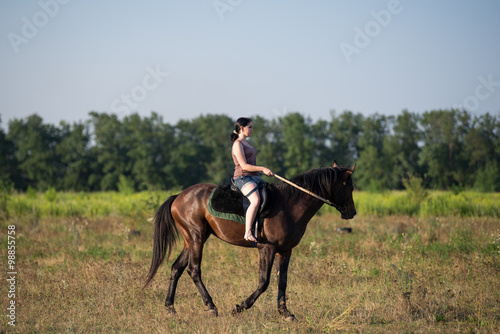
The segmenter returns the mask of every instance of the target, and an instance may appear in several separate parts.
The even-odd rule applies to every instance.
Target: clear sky
[[[67,0],[0,0],[0,112],[4,129],[10,120],[37,113],[47,122],[87,120],[89,111],[114,112],[121,117],[136,112],[146,117],[154,110],[168,123],[174,124],[180,119],[191,119],[202,114],[225,114],[231,117],[258,115],[271,119],[288,112],[298,111],[314,119],[330,119],[330,110],[397,115],[404,109],[419,113],[438,108],[464,107],[473,114],[500,114],[500,0],[394,0],[374,1],[216,0],[99,1]]]

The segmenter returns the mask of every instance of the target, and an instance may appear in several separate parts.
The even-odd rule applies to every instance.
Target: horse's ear
[[[334,168],[339,167],[336,162],[334,159],[332,167]]]
[[[350,168],[346,170],[346,177],[350,176],[354,172],[356,165],[356,164]]]

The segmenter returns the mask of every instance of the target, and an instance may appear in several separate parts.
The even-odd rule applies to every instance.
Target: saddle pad
[[[234,221],[244,225],[245,223],[245,217],[241,215],[233,213],[228,213],[215,210],[213,206],[212,201],[215,192],[216,192],[217,188],[215,188],[212,192],[210,196],[207,204],[207,208],[210,214],[215,217],[217,218]],[[257,219],[259,226],[261,226],[264,220],[264,218],[259,218]]]
[[[230,185],[226,184],[223,184],[216,187],[212,193],[211,199],[211,204],[212,208],[216,211],[230,213],[242,216],[245,216],[245,212],[243,208],[244,197],[240,191],[236,191],[232,190]]]

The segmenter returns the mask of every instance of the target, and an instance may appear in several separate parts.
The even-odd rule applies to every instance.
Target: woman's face
[[[247,124],[248,125],[241,128],[241,133],[246,137],[251,137],[253,132],[253,122],[251,122]]]

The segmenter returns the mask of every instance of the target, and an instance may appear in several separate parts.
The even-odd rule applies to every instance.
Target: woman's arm
[[[235,156],[237,159],[243,171],[248,172],[262,172],[266,175],[268,176],[272,176],[274,175],[271,170],[265,167],[248,164],[245,157],[243,153],[243,148],[241,142],[238,140],[233,143],[232,151]]]

